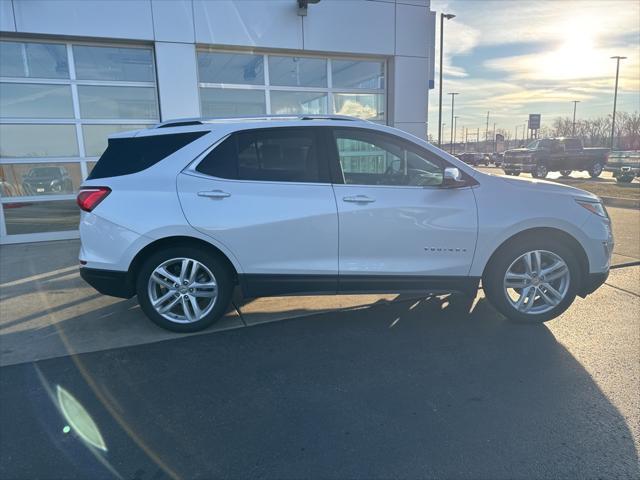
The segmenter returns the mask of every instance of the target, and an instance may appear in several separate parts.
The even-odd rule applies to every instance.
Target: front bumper
[[[90,285],[99,292],[106,295],[122,298],[130,298],[135,295],[135,287],[129,276],[128,272],[88,268],[86,267],[80,267],[80,276]]]
[[[603,170],[613,173],[615,177],[622,176],[629,176],[627,177],[636,176],[636,177],[640,176],[640,167],[635,166],[623,165],[606,165]]]
[[[517,172],[532,173],[534,165],[526,163],[509,161],[504,161],[501,166],[504,171]]]

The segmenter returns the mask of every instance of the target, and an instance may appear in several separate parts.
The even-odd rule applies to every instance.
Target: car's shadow
[[[514,325],[505,321],[483,300],[472,306],[456,297],[433,297],[393,302],[228,331],[6,367],[0,377],[0,426],[0,477],[79,478],[121,477],[138,479],[231,477],[309,478],[638,478],[638,459],[632,436],[622,416],[583,368],[543,325]]]

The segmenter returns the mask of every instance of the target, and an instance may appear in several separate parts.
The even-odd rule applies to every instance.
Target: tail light
[[[108,187],[88,187],[80,190],[77,196],[77,204],[83,211],[90,212],[111,193],[111,189]]]

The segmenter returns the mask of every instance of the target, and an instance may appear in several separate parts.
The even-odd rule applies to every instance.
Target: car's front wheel
[[[572,304],[578,290],[580,268],[571,250],[562,243],[553,240],[531,239],[509,245],[497,253],[487,267],[483,280],[483,288],[489,300],[495,308],[512,321],[534,323],[543,322],[553,319],[565,311]]]
[[[632,182],[634,177],[632,176],[620,176],[616,178],[616,181],[619,183],[630,183]]]
[[[145,314],[155,323],[165,329],[178,332],[194,332],[208,327],[222,317],[226,311],[232,294],[233,284],[228,267],[219,257],[201,249],[186,246],[168,248],[155,253],[144,262],[139,272],[136,286],[139,303]]]

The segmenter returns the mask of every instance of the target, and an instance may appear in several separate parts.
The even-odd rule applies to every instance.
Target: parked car
[[[458,155],[457,157],[465,163],[473,166],[477,166],[481,163],[486,163],[484,154],[480,153],[472,152],[465,152]]]
[[[56,193],[60,194],[73,192],[73,188],[72,181],[65,167],[53,166],[43,166],[41,167],[32,167],[29,171],[23,178],[22,185],[26,195],[35,195],[45,193]]]
[[[636,177],[640,177],[640,151],[615,151],[610,154],[605,170],[611,172],[618,182],[623,183],[630,183]]]
[[[500,167],[502,164],[504,156],[504,154],[499,152],[494,152],[491,157],[491,161],[495,164],[496,167]]]
[[[607,162],[609,148],[584,148],[580,139],[567,137],[538,139],[531,142],[524,148],[512,149],[505,152],[502,168],[507,175],[518,175],[522,172],[531,173],[534,178],[545,178],[549,172],[558,171],[565,177],[571,176],[572,171],[587,171],[592,178],[598,177],[602,172]]]
[[[480,279],[488,299],[502,314],[517,322],[544,322],[565,311],[577,295],[588,296],[607,279],[613,243],[610,221],[602,202],[591,193],[556,183],[543,183],[484,174],[422,140],[394,128],[343,116],[295,116],[236,120],[186,120],[164,123],[154,128],[111,136],[106,150],[79,191],[81,249],[79,256],[81,277],[103,294],[127,298],[136,295],[144,313],[161,327],[182,332],[201,330],[224,315],[236,284],[246,297],[305,294],[339,294],[357,292],[461,292],[475,297]]]

